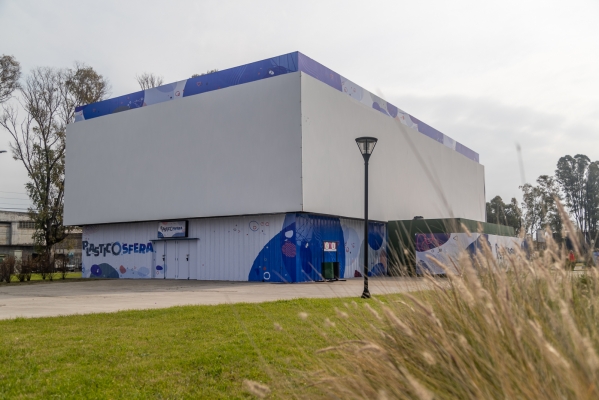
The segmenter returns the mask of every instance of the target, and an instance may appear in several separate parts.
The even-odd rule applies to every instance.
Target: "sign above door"
[[[159,222],[158,225],[157,238],[183,238],[188,236],[188,221],[177,221]]]

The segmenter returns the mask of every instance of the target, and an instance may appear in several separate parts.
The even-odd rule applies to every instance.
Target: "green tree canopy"
[[[587,155],[580,154],[573,156],[567,155],[560,158],[557,164],[556,175],[556,180],[561,190],[566,205],[572,214],[578,227],[588,241],[592,239],[596,240],[598,230],[599,214],[599,163],[596,161],[592,163]]]
[[[562,222],[558,210],[556,201],[559,200],[559,189],[554,178],[547,175],[542,175],[537,178],[536,185],[526,184],[520,187],[523,192],[523,200],[522,204],[524,212],[523,217],[525,231],[531,235],[538,230],[544,230],[548,229],[556,233],[562,232]]]
[[[495,196],[491,201],[486,203],[486,208],[487,222],[513,227],[517,233],[520,229],[522,224],[522,212],[515,197],[511,199],[510,203],[505,204],[500,196]]]

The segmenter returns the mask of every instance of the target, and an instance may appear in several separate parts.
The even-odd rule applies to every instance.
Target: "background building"
[[[27,258],[33,258],[37,257],[33,237],[35,230],[35,226],[34,222],[30,220],[28,213],[24,212],[0,211],[0,262],[5,258],[9,256],[15,257],[17,261]],[[56,258],[61,259],[66,259],[70,268],[77,269],[81,267],[81,236],[82,234],[80,229],[74,229],[68,235],[66,239],[54,246],[54,253]]]
[[[480,164],[478,154],[421,121],[302,54],[297,52],[135,93],[78,108],[76,122],[67,128],[65,224],[83,226],[83,276],[112,277],[248,280],[297,282],[318,278],[321,261],[339,260],[343,277],[355,276],[362,270],[359,254],[365,242],[372,247],[370,265],[375,274],[386,271],[387,220],[408,220],[417,215],[432,218],[460,217],[483,222],[485,216],[484,167]],[[368,239],[363,237],[363,160],[353,139],[366,135],[378,137],[379,141],[370,162],[370,215],[372,222]],[[325,251],[325,243],[335,243],[335,251]]]
[[[25,257],[31,257],[34,252],[34,244],[32,236],[35,231],[34,222],[30,220],[28,213],[24,212],[0,211],[0,261],[9,256],[14,256],[18,261]]]

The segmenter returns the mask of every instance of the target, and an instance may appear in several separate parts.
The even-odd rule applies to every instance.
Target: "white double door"
[[[191,265],[190,260],[191,255],[190,248],[191,244],[189,240],[169,240],[156,242],[156,265],[158,265],[162,262],[163,273],[154,275],[156,278],[173,279],[190,279],[191,275],[190,266]]]

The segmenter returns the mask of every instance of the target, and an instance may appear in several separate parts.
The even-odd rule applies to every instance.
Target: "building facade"
[[[0,262],[7,257],[12,256],[18,261],[29,258],[33,258],[37,257],[33,236],[35,232],[35,223],[29,218],[29,214],[25,212],[0,211]],[[79,269],[82,265],[81,260],[82,248],[81,244],[82,240],[82,233],[80,229],[74,228],[67,236],[64,240],[54,246],[54,252],[55,258],[67,260],[67,265],[72,269]]]
[[[211,279],[298,282],[318,279],[321,263],[336,257],[344,278],[361,274],[359,255],[365,245],[370,245],[370,269],[376,274],[386,271],[386,222],[423,215],[427,218],[460,217],[484,221],[484,170],[477,153],[301,53],[296,52],[92,104],[76,109],[76,122],[67,127],[65,224],[83,226],[82,250],[84,277]],[[370,162],[370,233],[363,238],[363,160],[354,141],[358,136],[376,136],[379,140]],[[174,236],[160,229],[176,229]]]
[[[294,282],[321,280],[321,262],[340,262],[340,276],[352,277],[362,270],[363,250],[363,221],[358,220],[302,213],[288,213],[214,218],[191,219],[169,223],[180,226],[187,236],[161,237],[158,222],[144,222],[85,226],[83,236],[84,276],[108,278],[140,278]],[[386,269],[386,224],[373,221],[370,225],[369,243],[372,268],[371,274],[383,274]],[[322,248],[324,241],[335,244],[329,252]]]
[[[0,261],[9,256],[15,257],[18,261],[25,257],[31,257],[34,253],[34,243],[32,236],[35,231],[34,223],[30,219],[28,213],[24,212],[0,211]]]

